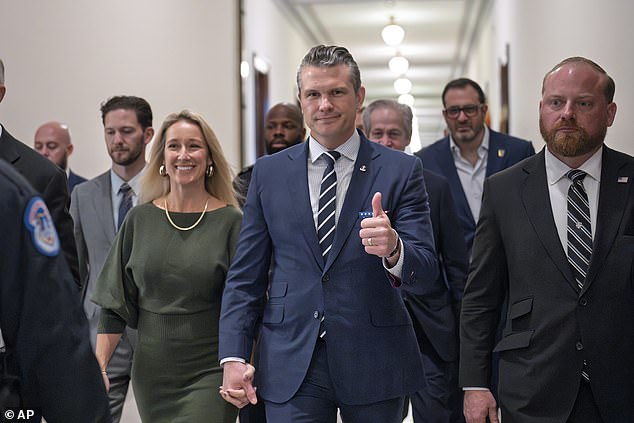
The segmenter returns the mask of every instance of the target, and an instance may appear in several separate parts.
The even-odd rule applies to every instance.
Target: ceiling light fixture
[[[395,91],[399,94],[406,94],[410,92],[412,88],[412,84],[410,80],[406,78],[398,78],[398,79],[394,81],[394,87]]]
[[[413,107],[414,105],[415,100],[413,96],[411,94],[407,93],[408,94],[403,94],[398,97],[398,103],[407,105],[408,106]]]
[[[400,44],[403,40],[405,35],[405,31],[400,25],[396,24],[393,16],[390,16],[390,23],[382,29],[381,35],[385,43],[390,46],[395,46]]]
[[[388,66],[390,70],[394,76],[400,76],[405,74],[409,68],[409,61],[399,53],[398,53],[388,61]]]

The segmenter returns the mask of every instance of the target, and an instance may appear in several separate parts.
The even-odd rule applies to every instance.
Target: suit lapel
[[[98,221],[96,224],[100,225],[108,240],[112,243],[116,234],[116,228],[114,224],[113,207],[112,203],[110,171],[108,171],[96,178],[95,181],[97,188],[98,195],[92,196],[94,211]]]
[[[308,182],[307,166],[309,146],[308,141],[305,141],[303,149],[295,149],[288,153],[289,160],[288,171],[288,183],[290,199],[291,209],[293,209],[302,229],[302,233],[319,267],[323,268],[324,264],[317,236],[311,204]]]
[[[375,160],[380,154],[374,148],[371,142],[367,140],[364,136],[361,136],[361,142],[358,155],[353,170],[350,183],[345,198],[338,220],[332,248],[328,256],[324,271],[328,270],[340,252],[347,239],[350,235],[351,231],[359,217],[359,212],[368,210],[363,210],[364,204],[368,204],[368,199],[371,194],[370,190],[381,168]],[[359,170],[363,167],[364,171]]]
[[[614,151],[604,146],[602,161],[602,166],[597,215],[597,225],[593,242],[593,252],[585,283],[583,287],[582,292],[587,290],[599,272],[611,248],[614,244],[627,202],[630,197],[630,193],[634,172],[626,167],[626,163],[617,156]],[[626,183],[618,183],[618,178],[623,176],[628,178]]]
[[[508,159],[508,152],[495,131],[489,130],[489,149],[487,158],[486,177],[498,172],[506,168]]]
[[[573,290],[577,291],[577,285],[574,279],[555,224],[552,212],[545,167],[545,154],[543,149],[539,154],[526,161],[523,167],[527,175],[522,192],[522,202],[530,222],[538,236],[548,255],[562,274]]]
[[[456,166],[452,155],[450,142],[447,136],[443,141],[443,142],[438,159],[438,165],[441,169],[445,169],[449,170],[445,174],[451,187],[452,193],[455,193],[454,198],[457,207],[462,215],[469,217],[474,227],[476,223],[466,197],[464,190],[457,172]]]

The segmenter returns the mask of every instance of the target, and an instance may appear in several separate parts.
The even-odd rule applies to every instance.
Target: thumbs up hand
[[[373,216],[370,218],[366,218],[361,221],[361,228],[359,235],[366,252],[367,253],[386,259],[389,265],[393,266],[398,260],[400,253],[397,249],[399,242],[398,235],[391,225],[390,220],[386,213],[383,209],[381,204],[382,196],[381,192],[376,192],[372,199],[372,208]],[[390,257],[393,252],[394,254]]]

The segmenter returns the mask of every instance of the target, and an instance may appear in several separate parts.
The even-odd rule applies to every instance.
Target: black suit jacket
[[[485,181],[483,204],[475,239],[473,257],[462,306],[460,380],[462,386],[490,386],[491,350],[500,351],[499,376],[499,403],[504,423],[528,422],[553,423],[566,421],[574,404],[581,381],[580,375],[585,359],[593,393],[604,422],[634,422],[634,190],[634,158],[604,147],[593,255],[583,289],[579,293],[553,219],[545,168],[545,151]],[[507,322],[501,341],[495,347],[494,338],[499,310],[505,296],[508,296]]]
[[[435,245],[439,263],[440,274],[432,290],[424,295],[416,295],[403,290],[404,300],[412,318],[420,344],[429,342],[443,360],[449,362],[458,360],[458,328],[456,311],[459,309],[463,294],[468,263],[467,253],[462,229],[455,209],[449,184],[444,177],[424,169],[423,174],[429,198],[430,212]]]
[[[29,147],[16,139],[3,127],[0,137],[0,157],[10,163],[32,186],[42,197],[50,211],[56,228],[59,235],[62,248],[75,282],[79,286],[80,282],[78,260],[76,246],[73,234],[73,222],[68,209],[70,199],[67,187],[66,175],[64,171]]]
[[[0,362],[0,367],[6,366],[20,378],[21,395],[24,408],[37,409],[48,422],[111,422],[107,397],[97,361],[90,347],[88,325],[75,290],[65,261],[59,253],[59,246],[48,248],[56,244],[43,242],[54,238],[54,234],[33,230],[32,217],[36,216],[40,222],[50,223],[50,218],[38,208],[34,189],[5,160],[0,160],[0,249],[0,328],[10,355]],[[0,375],[0,384],[6,381]],[[0,403],[0,410],[7,404]],[[41,224],[40,229],[49,225]]]

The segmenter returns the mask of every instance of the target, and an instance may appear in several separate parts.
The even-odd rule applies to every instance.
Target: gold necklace
[[[172,226],[178,230],[183,231],[187,231],[192,229],[196,227],[202,220],[207,210],[208,204],[208,197],[207,199],[204,208],[204,209],[200,216],[195,223],[188,227],[181,227],[175,224],[171,218],[168,211],[167,205],[167,201],[165,198],[164,203],[164,207],[166,216],[169,222]]]

